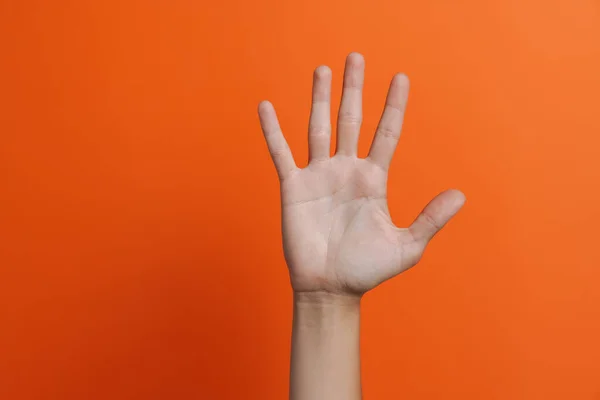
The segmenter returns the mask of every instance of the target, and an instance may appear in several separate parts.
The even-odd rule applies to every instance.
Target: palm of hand
[[[408,230],[395,228],[388,211],[386,195],[387,174],[379,167],[366,160],[352,157],[335,157],[320,164],[313,165],[291,176],[282,183],[283,228],[284,248],[294,289],[298,291],[313,291],[317,290],[362,293],[396,274],[398,270],[407,268],[418,259],[419,249]]]
[[[280,177],[281,187],[283,239],[285,257],[288,265],[293,289],[299,292],[320,291],[361,294],[417,263],[428,241],[461,208],[464,198],[461,193],[453,190],[442,193],[429,204],[409,228],[398,228],[393,224],[388,210],[386,192],[388,166],[398,140],[408,91],[408,82],[404,76],[398,74],[392,82],[383,114],[368,157],[364,159],[357,158],[356,151],[361,115],[360,93],[362,88],[364,64],[361,55],[351,54],[347,60],[344,78],[344,90],[338,123],[338,148],[335,157],[329,157],[329,106],[331,74],[325,66],[316,69],[313,87],[313,104],[309,131],[310,163],[304,170],[297,168],[281,132],[272,106],[266,102],[260,103],[259,112],[265,137]]]

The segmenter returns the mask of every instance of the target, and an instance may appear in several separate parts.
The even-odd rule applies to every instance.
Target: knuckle
[[[389,126],[382,126],[378,127],[377,131],[378,135],[379,135],[386,138],[390,138],[397,141],[399,138],[399,132],[395,129]]]
[[[357,126],[362,124],[362,116],[358,114],[350,112],[340,112],[339,119],[340,124]]]
[[[273,158],[274,159],[280,159],[284,157],[288,152],[288,148],[284,147],[277,147],[271,149],[271,155]]]
[[[422,212],[421,216],[422,216],[423,221],[432,228],[435,232],[439,231],[442,227],[442,225],[432,216],[427,212]]]
[[[393,111],[397,113],[401,116],[403,116],[407,105],[406,100],[399,100],[399,101],[391,103],[386,104],[386,108]]]
[[[325,136],[329,136],[330,132],[330,128],[326,126],[318,125],[314,125],[309,128],[309,132],[310,136],[317,137]]]

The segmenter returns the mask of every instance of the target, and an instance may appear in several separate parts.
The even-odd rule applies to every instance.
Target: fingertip
[[[457,189],[449,189],[448,192],[450,193],[462,202],[464,202],[467,200],[467,196],[461,191]]]
[[[315,78],[323,79],[332,77],[332,73],[331,68],[325,65],[320,65],[322,66],[319,66],[315,69],[314,74]]]
[[[464,204],[466,197],[461,191],[454,189],[449,189],[441,192],[430,201],[409,228],[409,230],[416,241],[422,241],[427,242],[432,239],[434,235],[442,229],[458,212]]]
[[[408,87],[410,85],[410,81],[407,75],[403,73],[399,73],[395,74],[392,80],[392,84],[404,87]]]
[[[273,110],[273,106],[271,102],[267,100],[262,100],[264,101],[260,101],[257,108],[258,109],[258,113],[261,114],[267,113],[272,110]]]
[[[364,66],[365,61],[364,60],[364,56],[360,53],[356,52],[352,52],[348,54],[347,59],[347,64],[351,66],[357,67],[361,67]]]
[[[453,196],[455,200],[455,204],[460,207],[462,207],[466,201],[466,197],[464,193],[461,191],[457,189],[451,189],[447,191]]]
[[[449,219],[453,216],[460,211],[466,201],[466,197],[462,191],[455,189],[449,189],[442,192],[436,199],[439,199],[440,210],[445,210],[443,213],[449,215],[445,218]]]

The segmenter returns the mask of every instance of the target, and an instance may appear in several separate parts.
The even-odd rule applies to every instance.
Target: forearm
[[[316,293],[295,293],[294,298],[294,310],[292,342],[290,388],[290,400],[361,400],[360,363],[359,332],[360,318],[360,296],[339,295]]]

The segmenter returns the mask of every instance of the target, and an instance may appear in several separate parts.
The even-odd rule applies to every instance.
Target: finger
[[[448,190],[437,195],[422,211],[409,228],[409,230],[416,242],[427,243],[461,208],[465,201],[465,197],[463,193],[457,190]]]
[[[312,102],[309,126],[309,162],[328,159],[330,155],[330,138],[331,134],[330,113],[331,75],[331,70],[326,66],[320,66],[315,70],[313,79]]]
[[[272,104],[267,101],[263,101],[259,104],[258,111],[261,127],[267,143],[268,148],[278,173],[280,179],[284,179],[291,172],[297,168],[290,149],[286,141],[280,128],[276,113]]]
[[[362,94],[364,79],[364,59],[362,55],[358,53],[351,53],[347,58],[344,73],[342,98],[338,116],[336,153],[349,156],[357,154],[358,141],[362,119]]]
[[[379,123],[368,157],[373,162],[380,166],[385,170],[388,169],[399,139],[405,111],[406,103],[408,98],[409,84],[408,78],[402,74],[398,74],[393,77],[387,96],[385,108]]]

